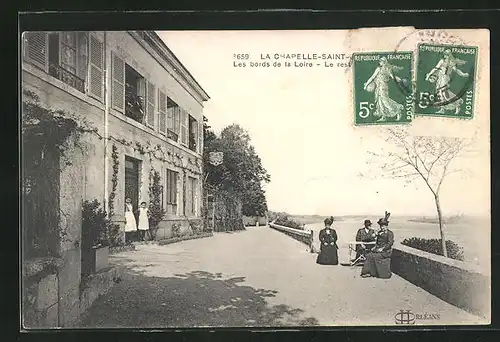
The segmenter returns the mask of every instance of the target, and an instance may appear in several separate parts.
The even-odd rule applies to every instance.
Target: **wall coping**
[[[58,273],[60,269],[65,265],[63,259],[54,257],[37,257],[39,258],[34,258],[23,261],[23,268],[22,273],[24,277],[29,278],[33,277],[40,274],[54,274]]]
[[[269,225],[272,229],[273,228],[284,230],[298,235],[309,237],[311,233],[311,230],[305,231],[306,230],[301,230],[288,227],[279,225],[273,223],[269,223]]]
[[[453,259],[427,252],[398,243],[394,243],[393,248],[394,249],[402,251],[406,253],[414,255],[450,266],[466,270],[472,273],[482,274],[483,275],[490,276],[490,273],[483,270],[479,269],[477,265],[470,263]]]

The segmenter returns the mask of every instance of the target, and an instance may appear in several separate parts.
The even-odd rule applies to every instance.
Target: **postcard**
[[[231,31],[161,31],[23,32],[21,48],[23,181],[22,272],[22,325],[24,329],[119,328],[161,329],[238,327],[285,328],[316,327],[487,325],[491,323],[489,33],[487,29],[419,29],[412,27],[386,27],[345,30]]]

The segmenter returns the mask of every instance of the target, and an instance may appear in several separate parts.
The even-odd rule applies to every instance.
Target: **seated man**
[[[375,236],[376,236],[375,232],[371,227],[372,224],[370,220],[365,220],[364,223],[364,228],[359,229],[356,235],[356,241],[363,242],[371,242],[375,241]],[[364,255],[366,250],[367,250],[367,246],[361,244],[357,244],[356,247],[356,256],[354,260],[358,260],[358,258],[362,255]],[[370,247],[368,244],[368,249],[370,249]]]
[[[377,233],[376,244],[374,248],[370,252],[366,254],[366,259],[361,272],[361,277],[374,277],[386,279],[391,278],[392,274],[390,268],[392,250],[392,246],[394,242],[394,233],[388,229],[388,218],[390,214],[386,212],[385,218],[378,219],[378,223],[381,230]]]

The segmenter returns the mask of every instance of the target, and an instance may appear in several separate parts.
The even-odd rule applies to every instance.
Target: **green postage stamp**
[[[403,124],[411,122],[414,112],[414,97],[412,77],[413,52],[374,52],[372,53],[353,53],[353,59],[354,111],[355,125],[392,124]]]
[[[478,47],[469,47],[448,45],[426,44],[418,44],[418,51],[416,77],[416,96],[418,105],[416,111],[417,115],[428,116],[442,116],[472,119],[474,112],[475,83],[474,81],[477,62]]]

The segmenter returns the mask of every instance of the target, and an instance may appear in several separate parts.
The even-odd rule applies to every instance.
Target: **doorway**
[[[140,165],[140,161],[134,158],[126,156],[125,159],[125,198],[131,198],[134,213],[138,210],[139,193],[139,187]]]

